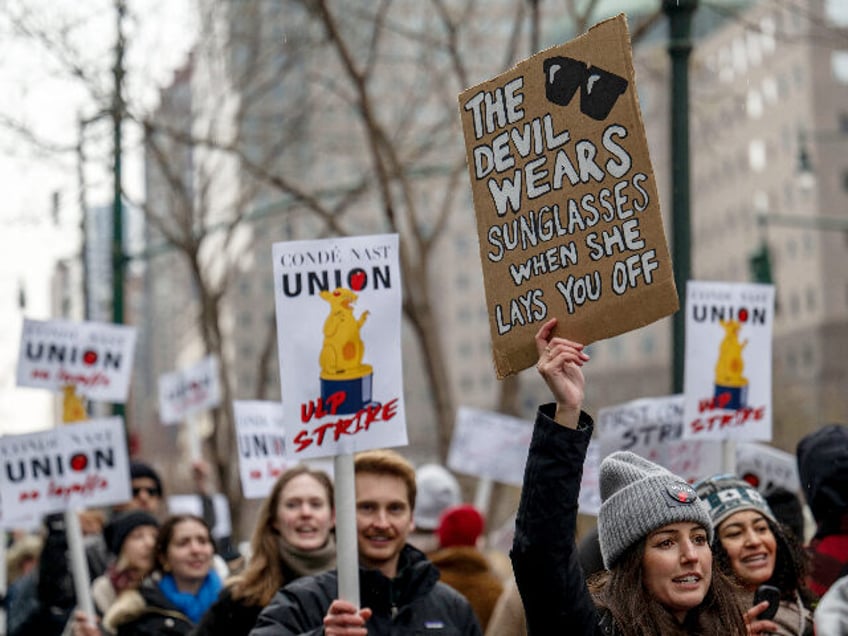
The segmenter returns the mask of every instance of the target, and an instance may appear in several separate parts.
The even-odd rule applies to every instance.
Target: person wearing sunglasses
[[[63,513],[48,515],[45,519],[47,533],[38,572],[38,599],[37,608],[24,627],[31,630],[20,633],[37,633],[43,636],[60,635],[69,619],[76,604],[76,595],[67,557],[68,548]],[[160,520],[164,512],[162,478],[152,466],[144,462],[130,461],[130,479],[131,499],[112,508],[112,516],[132,511],[142,511]],[[112,558],[103,533],[85,537],[85,551],[91,581],[105,574]]]

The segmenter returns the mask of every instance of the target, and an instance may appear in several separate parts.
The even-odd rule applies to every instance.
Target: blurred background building
[[[487,79],[533,51],[527,19],[521,31],[512,30],[517,11],[539,10],[537,49],[573,38],[577,28],[554,2],[489,2],[476,15],[439,15],[412,1],[387,19],[379,39],[371,40],[373,1],[339,11],[336,25],[343,34],[373,103],[364,102],[356,83],[344,81],[346,59],[331,45],[332,35],[310,3],[208,0],[200,3],[201,36],[190,59],[163,91],[145,136],[145,230],[127,282],[128,323],[138,326],[139,336],[128,421],[143,454],[177,475],[182,442],[176,426],[163,431],[157,416],[157,377],[200,359],[210,342],[222,344],[223,368],[230,382],[226,399],[279,399],[271,246],[276,241],[390,232],[393,219],[405,242],[431,250],[405,270],[405,302],[425,308],[416,282],[428,281],[432,311],[404,324],[404,377],[410,446],[403,451],[416,463],[442,460],[445,449],[433,426],[439,415],[427,380],[428,342],[418,336],[432,325],[444,356],[444,379],[454,404],[498,411],[504,407],[529,420],[546,391],[531,369],[505,384],[495,380],[476,229],[456,103],[458,90]],[[695,42],[690,66],[692,273],[699,280],[774,282],[777,290],[774,354],[775,446],[792,452],[799,437],[826,421],[848,419],[848,12],[840,0],[718,1],[701,3],[695,15]],[[586,405],[591,411],[640,397],[668,395],[672,390],[670,318],[591,346]],[[641,108],[666,219],[670,218],[668,29],[655,1],[604,2],[592,21],[626,10],[631,29],[640,28],[634,51]],[[377,173],[396,170],[388,181],[405,210],[387,210]],[[459,43],[447,40],[442,19],[472,26]],[[376,138],[366,124],[371,115],[394,137]],[[367,144],[376,144],[383,162],[375,166]],[[98,298],[95,282],[88,283],[89,303]],[[226,438],[210,440],[225,454]]]

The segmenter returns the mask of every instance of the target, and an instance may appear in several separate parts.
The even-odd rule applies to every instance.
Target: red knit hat
[[[436,533],[441,547],[464,546],[474,546],[477,540],[484,530],[484,519],[482,515],[473,505],[463,504],[446,509],[441,515]]]

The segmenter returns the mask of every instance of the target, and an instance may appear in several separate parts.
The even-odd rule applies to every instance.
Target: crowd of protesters
[[[81,512],[94,615],[78,610],[68,560],[63,514],[47,516],[42,531],[9,535],[5,605],[7,635],[140,636],[158,634],[285,636],[300,634],[344,635],[434,633],[489,636],[532,634],[594,634],[632,636],[655,634],[775,634],[799,636],[848,634],[848,426],[827,425],[801,439],[796,454],[803,495],[785,491],[764,493],[735,474],[711,475],[692,485],[660,466],[630,451],[613,452],[600,463],[601,506],[595,529],[576,537],[577,503],[584,461],[594,424],[582,407],[584,390],[582,367],[590,361],[581,344],[552,335],[557,321],[551,319],[537,332],[538,370],[553,399],[538,408],[515,525],[510,568],[499,567],[486,545],[486,519],[481,511],[464,502],[458,480],[439,464],[415,467],[397,451],[377,450],[356,454],[354,470],[360,606],[339,598],[333,481],[325,472],[299,464],[281,475],[259,508],[248,552],[236,560],[212,539],[209,517],[164,512],[164,487],[156,470],[144,462],[131,462],[132,500],[111,510]],[[804,503],[815,521],[815,531],[804,533]]]

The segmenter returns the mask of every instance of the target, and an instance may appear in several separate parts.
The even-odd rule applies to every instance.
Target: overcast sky
[[[15,374],[23,316],[43,320],[53,318],[49,304],[49,280],[56,259],[78,255],[80,246],[76,153],[42,154],[26,144],[21,137],[0,126],[0,329],[0,435],[53,426],[52,396],[44,391],[15,387]],[[79,117],[91,117],[97,110],[78,82],[69,81],[63,68],[45,48],[14,31],[7,16],[30,10],[38,27],[51,34],[55,43],[57,26],[73,22],[79,26],[70,31],[71,44],[77,48],[74,57],[99,70],[99,80],[105,89],[110,88],[110,68],[114,61],[116,24],[113,0],[0,0],[0,86],[4,98],[0,102],[0,120],[22,122],[39,137],[59,146],[73,147],[77,142]],[[173,71],[184,63],[193,38],[192,0],[128,0],[129,12],[125,20],[127,89],[130,99],[141,99],[148,107],[156,103],[157,88],[169,84]],[[133,130],[125,126],[124,185],[134,198],[141,194],[141,165]],[[92,188],[86,197],[89,205],[109,204],[112,187],[106,165],[92,160],[86,174]],[[107,121],[101,127],[90,127],[86,150],[93,155],[108,153],[111,133]],[[23,285],[28,300],[25,315],[18,310],[18,288]],[[59,195],[58,225],[53,224],[51,211],[54,191]],[[98,151],[97,136],[104,140]]]

